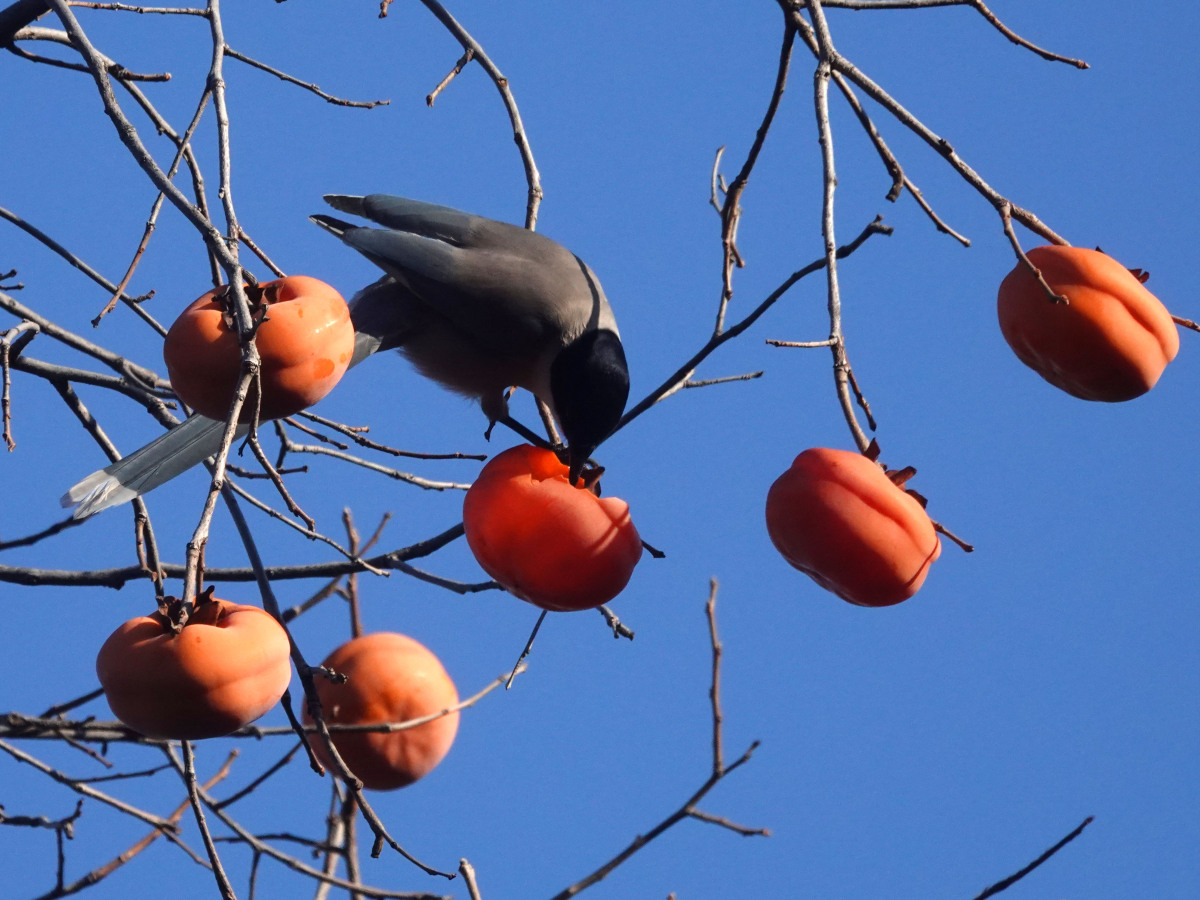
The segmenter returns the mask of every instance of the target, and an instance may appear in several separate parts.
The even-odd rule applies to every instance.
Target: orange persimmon
[[[814,448],[803,451],[770,488],[766,503],[766,523],[771,540],[787,562],[833,593],[856,605],[874,607],[894,605],[912,596],[922,586],[932,562],[938,558],[941,548],[939,538],[920,502],[891,480],[879,465],[859,453],[827,448]]]
[[[1074,396],[1088,400],[1114,402],[1132,399],[1150,390],[1179,350],[1179,335],[1169,312],[1132,272],[1099,250],[1053,245],[1031,249],[1027,254],[1054,292],[1067,298],[1068,304],[1053,300],[1022,261],[1001,282],[998,294],[998,315],[1003,336],[1020,360],[1052,384]]]
[[[124,724],[148,737],[166,739],[198,739],[225,735],[261,717],[277,703],[289,684],[291,673],[289,640],[282,626],[264,609],[201,596],[183,628],[177,634],[166,615],[160,612],[127,621],[107,638],[97,656],[96,671],[112,711]]]
[[[353,353],[355,336],[346,302],[333,287],[309,276],[290,276],[246,289],[252,310],[265,313],[265,319],[256,331],[255,343],[261,358],[260,379],[262,387],[261,420],[285,417],[314,404],[332,390],[347,369]],[[204,416],[219,420],[226,418],[240,376],[241,354],[236,329],[222,302],[227,285],[207,292],[184,310],[168,331],[163,351],[172,387],[182,401]],[[240,421],[249,422],[257,404],[253,386],[241,412]]]
[[[360,636],[339,646],[321,664],[346,678],[343,684],[318,675],[315,684],[322,708],[322,716],[327,725],[369,725],[404,722],[432,715],[458,705],[458,695],[455,686],[437,657],[416,640],[400,634],[383,632]],[[412,728],[389,732],[331,732],[331,737],[339,755],[365,787],[377,790],[394,790],[411,784],[431,772],[448,753],[456,735],[460,713],[454,711]],[[311,740],[314,752],[327,768],[332,764],[323,741],[315,734]],[[311,726],[313,718],[306,707],[302,720]]]
[[[465,496],[463,514],[466,539],[480,566],[511,593],[547,611],[573,611],[597,607],[614,598],[627,585],[643,548],[625,501],[610,497],[600,497],[583,487],[570,485],[568,468],[549,450],[521,444],[503,452],[487,463]]]

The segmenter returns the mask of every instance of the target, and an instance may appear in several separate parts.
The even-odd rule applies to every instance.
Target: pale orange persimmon
[[[167,617],[160,612],[126,621],[105,641],[97,656],[96,671],[112,711],[124,724],[148,737],[166,739],[198,739],[225,735],[261,717],[279,701],[291,678],[289,639],[281,624],[261,608],[201,596],[182,630],[176,634]]]
[[[346,678],[343,684],[318,676],[315,683],[321,702],[323,720],[329,725],[369,725],[406,722],[441,712],[458,704],[457,689],[437,657],[419,642],[401,634],[382,632],[357,637],[339,646],[321,664]],[[332,732],[331,737],[340,757],[365,787],[377,790],[394,790],[411,784],[431,772],[449,752],[457,733],[459,714],[456,710],[413,728],[389,732]],[[311,742],[315,753],[327,768],[332,764],[321,738],[313,735]],[[302,718],[306,725],[314,722],[306,707]]]
[[[875,607],[894,605],[914,595],[921,586],[941,549],[939,538],[920,502],[894,483],[879,465],[859,453],[827,448],[814,448],[803,451],[769,489],[766,505],[766,519],[769,537],[786,560],[821,586],[855,605]]]
[[[549,450],[521,444],[496,456],[485,466],[465,497],[463,514],[466,539],[480,566],[511,593],[547,611],[573,611],[597,607],[613,599],[628,584],[643,547],[625,501],[611,497],[600,497],[580,485],[570,485],[568,468]]]
[[[256,332],[255,343],[261,358],[260,378],[262,387],[261,421],[291,415],[317,402],[335,386],[345,372],[352,357],[355,337],[346,302],[334,288],[315,278],[296,275],[246,288],[252,307],[265,307],[265,320]],[[226,419],[240,375],[241,355],[236,329],[222,302],[226,286],[206,292],[184,310],[170,328],[164,344],[164,358],[173,389],[183,402],[208,418]],[[256,402],[253,388],[242,408],[240,420],[247,423],[253,417]]]
[[[1179,349],[1179,335],[1169,312],[1130,270],[1099,250],[1051,245],[1032,249],[1026,254],[1055,293],[1066,297],[1069,303],[1055,302],[1025,264],[1019,263],[1003,280],[998,291],[998,315],[1003,336],[1020,360],[1056,387],[1082,399],[1113,402],[1128,400],[1150,391]]]

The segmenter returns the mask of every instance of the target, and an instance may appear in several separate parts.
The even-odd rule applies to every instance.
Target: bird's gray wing
[[[469,246],[476,242],[479,223],[492,221],[482,217],[448,207],[387,194],[360,196],[330,194],[323,197],[329,205],[341,212],[365,218],[388,228],[439,239],[460,246]]]
[[[332,195],[331,203],[340,210],[372,217],[387,229],[360,228],[328,216],[311,217],[382,268],[428,306],[485,349],[495,353],[520,355],[540,352],[550,341],[561,343],[579,333],[604,303],[602,293],[587,267],[561,245],[519,227],[437,206],[384,195],[356,198]],[[370,302],[387,303],[387,296],[378,293]]]

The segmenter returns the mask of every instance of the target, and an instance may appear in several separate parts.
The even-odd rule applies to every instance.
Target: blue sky
[[[706,361],[698,378],[764,370],[759,380],[677,393],[603,446],[606,492],[627,499],[642,536],[668,556],[643,560],[613,608],[638,636],[615,642],[596,613],[553,615],[542,629],[526,674],[463,715],[456,747],[427,780],[373,802],[405,847],[441,869],[471,859],[485,899],[554,896],[676,809],[706,778],[710,762],[709,651],[703,608],[710,576],[719,580],[726,749],[731,759],[760,739],[755,758],[712,791],[702,808],[773,835],[748,839],[700,822],[681,823],[588,893],[587,897],[974,897],[1094,814],[1083,836],[1005,897],[1184,898],[1200,894],[1197,752],[1200,748],[1196,523],[1200,335],[1183,333],[1181,352],[1151,394],[1122,405],[1083,403],[1050,387],[1014,359],[995,324],[995,288],[1014,261],[995,212],[932,152],[880,112],[875,122],[929,202],[972,246],[939,235],[909,196],[886,202],[890,180],[851,115],[834,97],[838,236],[848,240],[879,212],[896,233],[874,238],[840,266],[847,345],[889,465],[914,465],[931,514],[979,548],[970,556],[947,544],[918,596],[892,609],[856,609],[817,587],[773,552],[762,521],[766,488],[807,446],[852,447],[834,392],[828,352],[770,348],[764,339],[818,340],[828,336],[823,277],[806,278],[757,325]],[[614,305],[631,366],[633,399],[644,397],[708,339],[720,290],[719,220],[707,202],[713,154],[725,144],[727,178],[741,165],[770,93],[782,27],[776,5],[712,2],[688,4],[458,4],[452,10],[511,80],[546,190],[538,227],[589,261]],[[1196,12],[1187,4],[1068,0],[1038,5],[996,1],[994,12],[1027,39],[1092,64],[1086,71],[1042,60],[1006,41],[969,8],[828,13],[836,46],[951,144],[993,186],[1071,240],[1152,272],[1149,286],[1175,314],[1197,319]],[[458,46],[420,4],[397,4],[379,21],[374,3],[308,4],[228,4],[223,13],[228,44],[342,97],[392,100],[372,111],[336,107],[266,74],[227,60],[235,203],[244,228],[286,271],[317,276],[349,294],[377,276],[370,264],[307,222],[326,192],[404,194],[520,223],[526,202],[523,172],[497,92],[472,65],[427,109],[424,98],[461,55]],[[1,201],[116,281],[126,269],[156,193],[119,143],[89,77],[3,56]],[[798,48],[784,104],[746,194],[731,319],[741,317],[790,273],[820,256],[820,159],[812,110],[812,60]],[[115,625],[152,607],[151,589],[4,587],[8,671],[0,707],[32,714],[94,688],[93,656]],[[360,580],[367,628],[407,632],[437,652],[465,696],[513,665],[537,616],[530,606],[496,591],[459,596],[399,574]],[[515,440],[500,432],[486,445],[479,409],[422,380],[401,359],[377,358],[353,371],[315,411],[349,423],[371,423],[374,439],[415,450],[493,453]],[[58,495],[104,461],[47,384],[13,374],[14,453],[4,454],[0,539],[31,533],[59,519]],[[300,503],[332,534],[347,505],[365,532],[391,511],[381,547],[404,547],[459,521],[461,493],[428,493],[325,459],[289,482]],[[85,336],[163,373],[158,340],[125,309],[90,328],[106,294],[24,233],[0,221],[0,270],[19,269],[19,300]],[[132,70],[173,73],[145,91],[179,129],[191,115],[212,51],[203,19],[78,11],[95,44]],[[167,209],[131,286],[164,322],[208,287],[208,267],[194,229]],[[33,547],[3,552],[0,565],[83,570],[133,563],[132,516],[122,508]],[[329,784],[297,764],[233,812],[259,832],[322,833]],[[162,841],[89,894],[215,897],[210,876]],[[67,849],[68,881],[125,850],[146,828],[89,802]],[[205,479],[195,471],[147,498],[166,558],[180,562],[202,505]],[[0,850],[12,896],[36,896],[54,884],[53,835],[5,827]],[[0,755],[0,801],[9,815],[69,815],[75,795]],[[81,387],[81,396],[125,453],[156,435],[158,426],[125,400]],[[206,741],[196,751],[203,776],[236,744],[241,753],[224,794],[252,780],[290,744]],[[344,607],[331,601],[297,621],[293,634],[312,663],[349,635]],[[363,868],[371,885],[467,895],[387,853]],[[327,561],[330,552],[256,516],[268,564]],[[105,789],[164,814],[184,797],[178,778],[166,773]],[[485,580],[461,540],[423,563],[448,579]],[[78,751],[26,741],[19,746],[81,778],[104,773]],[[208,565],[246,565],[228,516],[217,513]],[[260,897],[310,890],[276,864],[262,863]],[[195,140],[214,206],[217,174],[211,110]],[[425,478],[470,481],[478,463],[413,463]],[[72,365],[95,365],[40,336],[27,354]],[[128,771],[158,764],[153,751],[115,747],[111,757]],[[248,852],[222,847],[240,897],[246,895]],[[171,151],[121,95],[142,137],[165,165]],[[320,582],[278,584],[283,605],[301,602]],[[248,585],[222,593],[257,603]]]

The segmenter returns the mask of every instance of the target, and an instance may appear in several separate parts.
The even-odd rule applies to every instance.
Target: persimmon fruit
[[[246,288],[253,312],[265,316],[254,337],[260,357],[261,420],[285,417],[311,406],[332,390],[347,369],[353,353],[355,336],[346,302],[336,290],[318,279],[297,275]],[[164,345],[164,358],[173,389],[182,401],[206,417],[221,420],[227,417],[240,375],[241,353],[236,328],[223,302],[227,285],[206,292],[181,313],[169,330]],[[251,421],[257,404],[253,385],[239,417],[241,422]]]
[[[464,499],[463,516],[466,540],[480,566],[511,593],[545,611],[572,611],[595,608],[613,599],[625,588],[642,553],[642,544],[625,501],[612,497],[600,497],[581,485],[570,484],[568,468],[549,450],[521,444],[496,456],[485,465]]]
[[[318,676],[315,682],[324,721],[329,725],[367,725],[404,722],[424,717],[458,705],[457,689],[438,658],[418,641],[402,634],[382,632],[357,637],[336,648],[322,664],[347,679],[342,683]],[[331,737],[339,755],[365,787],[377,790],[394,790],[411,784],[431,772],[449,752],[457,733],[459,714],[456,710],[413,728],[389,732],[331,732]],[[314,752],[327,768],[333,764],[321,739],[314,736],[311,742]],[[306,707],[303,720],[311,726],[313,719]]]
[[[998,314],[1002,334],[1019,359],[1054,386],[1085,400],[1117,402],[1131,399],[1150,391],[1179,349],[1179,335],[1169,312],[1129,269],[1102,252],[1085,248],[1050,245],[1030,249],[1026,256],[1038,268],[1053,291],[1069,300],[1066,304],[1050,298],[1031,270],[1021,262],[1003,279],[998,292]]]
[[[942,551],[939,538],[920,501],[893,482],[879,465],[861,454],[837,449],[813,448],[803,451],[769,489],[766,504],[766,522],[770,538],[785,560],[828,590],[854,605],[876,607],[895,605],[913,596],[925,581],[930,566]]]
[[[96,663],[97,674],[113,713],[127,726],[147,737],[163,739],[198,739],[222,736],[258,719],[277,704],[287,687],[291,676],[289,639],[282,626],[262,608],[202,596],[181,630],[176,632],[167,616],[160,612],[127,621],[112,633],[100,648]]]

